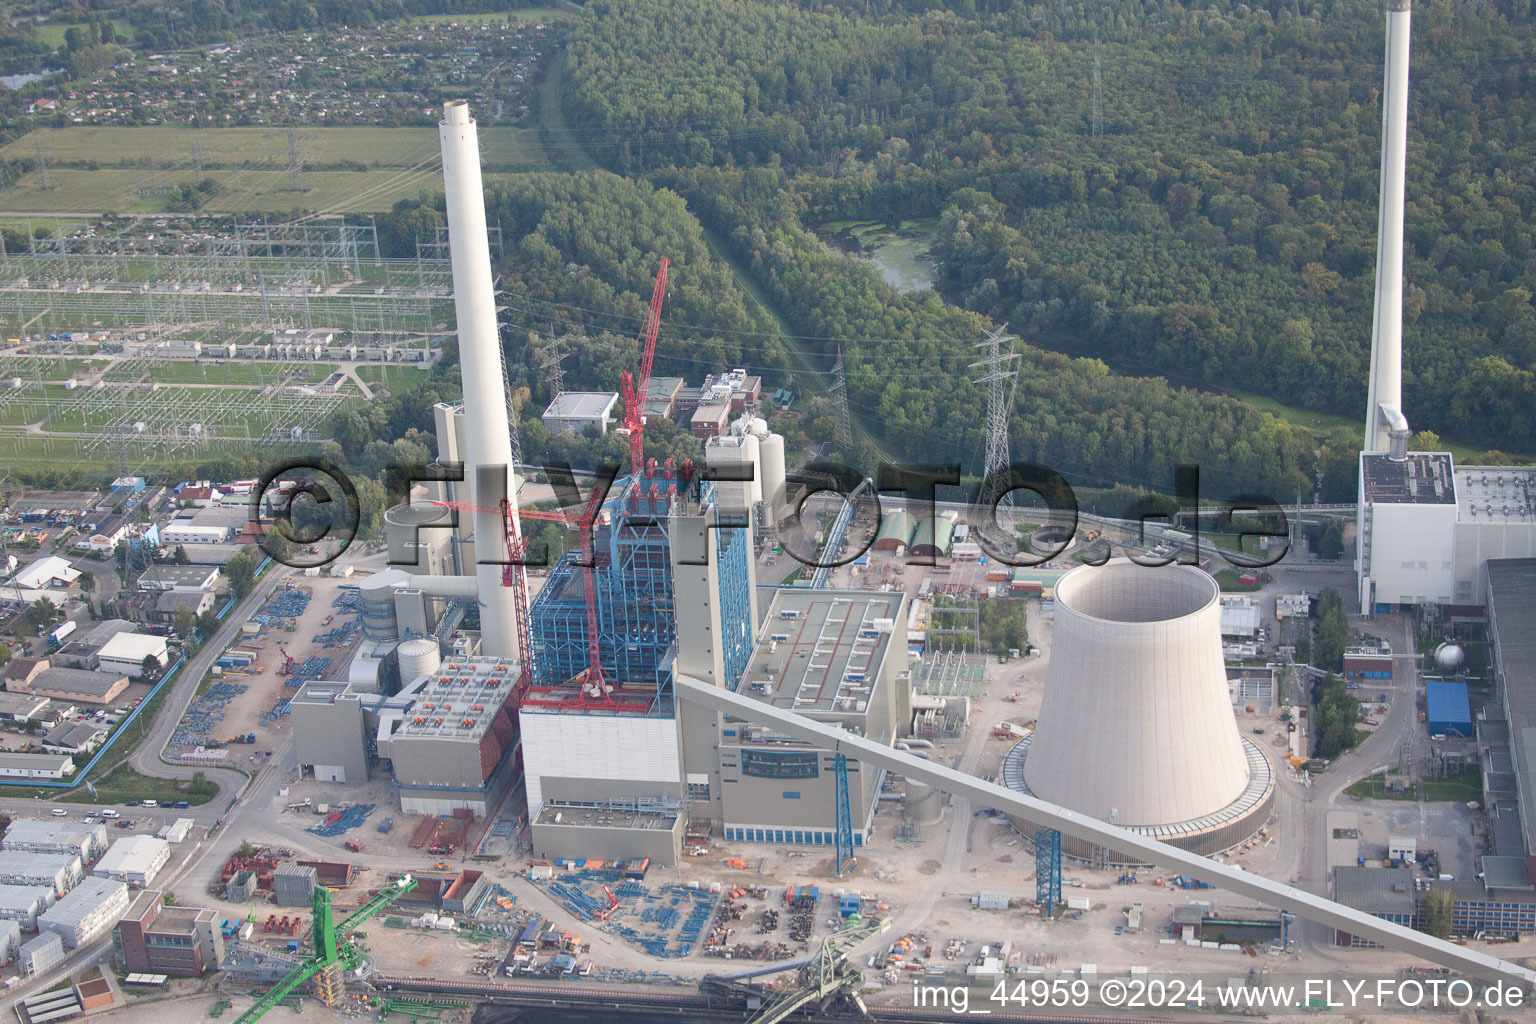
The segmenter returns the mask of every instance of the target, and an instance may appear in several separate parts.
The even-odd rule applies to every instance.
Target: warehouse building
[[[82,862],[77,856],[70,854],[45,854],[14,851],[0,851],[0,884],[20,886],[47,886],[52,888],[56,896],[63,896],[84,877]]]
[[[103,661],[101,671],[73,668],[50,668],[39,674],[32,682],[32,694],[68,702],[106,705],[116,701],[129,686],[129,677],[137,674],[110,669]]]
[[[1489,801],[1490,833],[1497,856],[1523,859],[1526,869],[1526,884],[1536,883],[1536,558],[1490,560],[1486,570],[1486,600],[1493,698],[1483,712],[1496,711],[1498,721],[1479,725],[1479,744],[1485,750],[1484,783],[1487,796],[1497,789],[1502,799]]]
[[[174,522],[165,526],[161,533],[161,540],[163,545],[196,545],[225,543],[233,538],[234,530],[227,526],[202,526],[181,522]]]
[[[1333,887],[1332,900],[1406,927],[1414,927],[1417,910],[1416,881],[1414,869],[1408,867],[1384,868],[1344,865],[1333,868]],[[1334,939],[1336,945],[1360,948],[1377,948],[1379,944],[1336,928]]]
[[[541,417],[543,424],[551,434],[562,433],[583,434],[589,427],[600,434],[605,434],[615,406],[619,397],[617,393],[566,392],[559,395],[550,404]]]
[[[185,610],[195,618],[200,616],[213,609],[215,602],[214,594],[210,591],[169,591],[160,593],[155,602],[153,616],[158,622],[173,623],[178,612]]]
[[[201,565],[156,564],[146,569],[136,582],[138,591],[151,592],[177,591],[192,592],[214,589],[219,577],[219,568]]]
[[[41,746],[46,753],[84,758],[101,746],[110,731],[106,725],[90,721],[84,722],[64,722],[49,731],[43,738]]]
[[[14,921],[26,932],[35,928],[39,917],[54,904],[57,898],[50,885],[8,885],[0,884],[0,919]]]
[[[126,912],[131,901],[126,883],[112,879],[87,878],[57,903],[38,917],[38,930],[58,934],[67,948],[74,948],[86,944],[107,933]]]
[[[52,666],[53,662],[50,657],[15,657],[4,666],[0,679],[4,684],[6,692],[21,693],[30,692],[31,684],[39,674]]]
[[[220,913],[203,908],[166,907],[162,891],[148,889],[136,894],[127,911],[112,930],[114,957],[123,971],[129,973],[154,973],[181,977],[198,976],[217,969],[225,954]]]
[[[118,634],[101,647],[98,653],[99,666],[102,671],[109,672],[115,671],[123,673],[133,680],[144,676],[144,661],[150,657],[162,668],[168,663],[167,642],[165,638],[146,634],[125,632]]]
[[[109,850],[93,868],[94,875],[127,883],[136,888],[142,888],[148,885],[170,859],[170,845],[166,840],[146,835],[136,835],[116,840]]]
[[[90,825],[59,819],[14,819],[0,840],[0,850],[42,853],[72,854],[80,857],[83,864],[91,864],[108,850],[107,826],[99,823]]]
[[[48,698],[23,692],[0,691],[0,720],[19,723],[31,721],[43,721],[52,703]]]
[[[67,755],[0,752],[0,778],[25,779],[65,779],[74,772],[76,767],[72,758]]]

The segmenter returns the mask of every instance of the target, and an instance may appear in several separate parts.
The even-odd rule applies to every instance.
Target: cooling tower
[[[1266,819],[1273,792],[1273,774],[1265,754],[1239,733],[1231,704],[1221,646],[1219,589],[1212,577],[1192,566],[1149,567],[1118,560],[1101,567],[1083,566],[1069,572],[1057,583],[1055,621],[1045,695],[1035,732],[1005,757],[1003,781],[1044,800],[1202,852],[1215,852],[1247,839]],[[1094,850],[1067,850],[1077,856],[1093,856]]]

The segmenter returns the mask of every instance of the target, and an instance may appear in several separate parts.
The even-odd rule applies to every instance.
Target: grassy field
[[[34,27],[35,38],[46,45],[57,48],[65,46],[67,30],[72,27],[86,27],[79,24],[39,24]],[[119,42],[128,43],[133,41],[135,34],[133,26],[123,19],[112,19],[112,24]]]
[[[579,12],[573,8],[552,6],[538,6],[497,12],[458,14],[439,14],[421,15],[408,19],[413,23],[422,24],[435,23],[474,24],[518,22],[528,24],[564,20],[576,17]]]
[[[198,130],[181,126],[80,126],[66,128],[39,128],[0,148],[0,160],[35,156],[39,143],[53,168],[93,161],[103,168],[183,171],[180,181],[192,178],[194,143],[202,148],[205,165],[285,170],[288,158],[287,132],[259,126]],[[306,163],[317,166],[357,162],[373,169],[406,169],[439,158],[439,139],[432,127],[400,127],[339,126],[304,128],[299,131],[299,144]],[[533,130],[488,126],[479,132],[485,170],[521,170],[545,165]]]
[[[368,170],[304,170],[298,190],[291,188],[286,170],[286,140],[280,133],[258,127],[195,131],[177,126],[41,128],[0,149],[0,160],[33,155],[39,141],[50,160],[47,190],[35,171],[0,191],[0,208],[17,214],[31,211],[147,213],[169,212],[175,199],[170,192],[197,177],[191,162],[193,136],[204,149],[208,173],[221,187],[201,208],[209,212],[287,211],[382,212],[400,200],[440,186],[438,138],[434,129],[350,127],[305,129],[301,141],[308,164],[319,167],[358,162]],[[492,127],[481,131],[482,161],[487,174],[542,170],[549,166],[534,130]],[[97,170],[86,169],[87,161],[96,161]]]
[[[381,364],[367,364],[356,367],[356,373],[359,378],[368,383],[383,383],[395,390],[410,386],[427,378],[428,374],[415,366],[408,366]]]

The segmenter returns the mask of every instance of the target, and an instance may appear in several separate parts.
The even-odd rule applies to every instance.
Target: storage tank
[[[373,640],[390,641],[400,639],[395,606],[395,589],[409,585],[409,574],[397,569],[390,569],[371,576],[359,584],[359,608],[363,634]]]
[[[784,493],[786,477],[785,444],[783,436],[775,433],[767,433],[759,438],[758,462],[761,472],[760,494],[762,499],[770,502],[770,518],[776,521],[783,514],[785,497]]]
[[[441,663],[441,655],[438,643],[434,640],[424,637],[417,637],[406,641],[397,648],[402,685],[408,686],[419,677],[436,673]]]
[[[916,824],[932,824],[938,822],[942,816],[943,799],[941,791],[915,779],[907,778],[905,784],[905,812]]]

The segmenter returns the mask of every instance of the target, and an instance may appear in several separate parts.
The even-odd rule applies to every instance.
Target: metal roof
[[[1405,461],[1394,461],[1385,454],[1371,453],[1361,455],[1366,501],[1393,504],[1456,504],[1456,498],[1451,455],[1447,453],[1409,453]]]
[[[809,712],[858,712],[861,701],[866,707],[881,672],[904,595],[898,592],[844,591],[828,592],[780,590],[775,593],[754,654],[743,677],[742,693],[780,708]]]
[[[76,928],[104,903],[114,898],[118,893],[127,891],[126,883],[112,879],[87,877],[56,904],[42,915],[39,920],[48,924],[68,928]]]
[[[564,392],[550,403],[543,416],[564,419],[579,419],[596,420],[607,417],[619,398],[618,393]]]
[[[98,657],[130,661],[141,661],[146,656],[152,655],[162,659],[166,653],[166,639],[162,637],[132,632],[123,632],[117,634],[104,644],[98,653]]]
[[[169,858],[169,843],[162,839],[147,835],[134,835],[117,840],[94,867],[92,871],[104,875],[119,873],[146,874],[155,870]]]
[[[33,679],[32,684],[33,691],[44,690],[102,696],[126,681],[126,676],[121,672],[52,667],[46,669]]]
[[[1376,915],[1412,915],[1415,908],[1415,875],[1413,869],[1405,867],[1393,868],[1360,867],[1346,865],[1334,868],[1334,899],[1344,905]]]
[[[0,884],[0,910],[16,912],[30,912],[40,903],[44,904],[53,897],[54,891],[51,886],[29,886]]]
[[[1427,717],[1430,724],[1445,723],[1470,727],[1472,721],[1467,683],[1426,681],[1426,699]]]
[[[1536,853],[1536,558],[1488,560],[1487,565],[1487,612],[1503,688],[1503,700],[1517,780],[1519,810],[1527,853]]]

